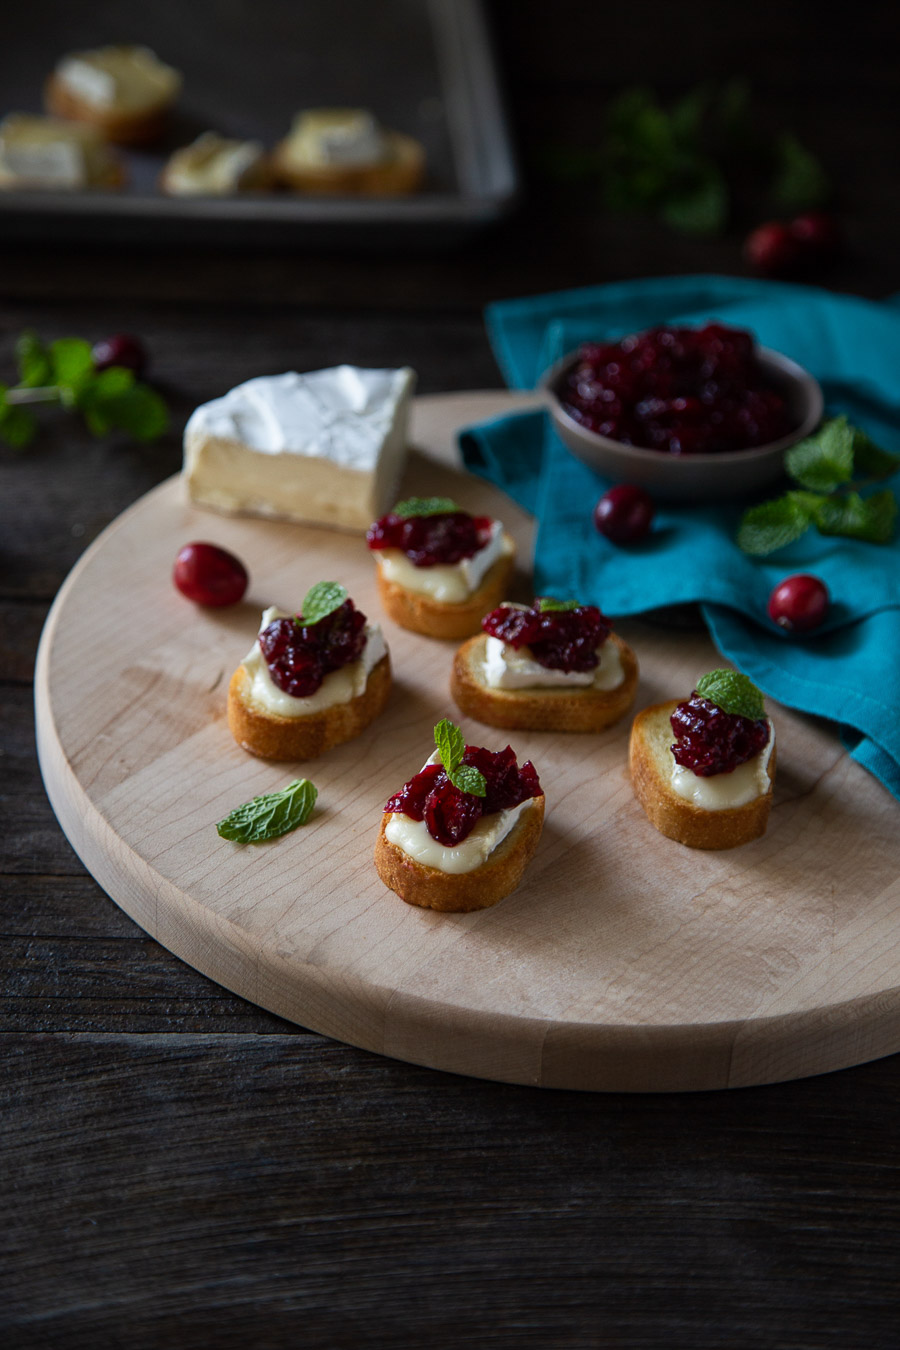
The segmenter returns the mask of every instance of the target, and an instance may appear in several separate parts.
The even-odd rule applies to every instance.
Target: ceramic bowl
[[[821,388],[813,376],[787,356],[763,347],[756,347],[757,359],[773,385],[783,393],[797,426],[789,435],[761,447],[710,454],[672,455],[665,452],[623,444],[586,429],[564,410],[556,391],[565,373],[578,359],[577,351],[568,354],[545,372],[540,382],[556,432],[573,454],[613,481],[634,483],[660,499],[703,502],[756,494],[782,477],[784,452],[792,445],[811,434],[821,420],[824,405]]]

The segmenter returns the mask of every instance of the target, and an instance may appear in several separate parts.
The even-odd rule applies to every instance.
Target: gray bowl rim
[[[818,380],[798,362],[776,350],[754,343],[756,354],[761,363],[775,369],[779,375],[795,383],[803,392],[808,404],[807,414],[798,427],[780,439],[760,446],[737,450],[679,456],[644,447],[625,444],[591,431],[564,410],[555,387],[563,372],[577,360],[580,349],[573,350],[561,357],[542,373],[536,387],[549,398],[551,413],[573,434],[584,439],[586,446],[594,446],[651,464],[689,463],[697,467],[751,462],[786,450],[811,434],[822,419],[824,408],[824,397]]]

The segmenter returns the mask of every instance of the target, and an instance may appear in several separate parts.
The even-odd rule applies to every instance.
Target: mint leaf
[[[789,492],[782,497],[750,508],[743,514],[737,532],[737,543],[744,552],[756,556],[764,556],[792,542],[803,534],[815,522],[815,514],[824,498],[809,492]]]
[[[883,544],[889,542],[892,537],[897,510],[896,500],[891,490],[885,490],[866,498],[855,492],[837,497],[824,498],[818,510],[815,523],[822,534],[831,536],[836,535],[858,539],[867,542]]]
[[[412,497],[396,504],[391,513],[402,518],[419,517],[457,512],[460,508],[453,500],[445,497]]]
[[[660,211],[661,218],[668,224],[684,233],[699,236],[715,235],[723,229],[727,220],[729,205],[727,186],[722,174],[710,164],[697,167],[692,182],[668,196]]]
[[[96,422],[104,424],[104,430],[119,429],[138,441],[151,441],[159,438],[168,428],[168,412],[164,400],[147,385],[134,381],[132,372],[120,367],[102,371],[78,397],[78,403],[86,415],[89,407]],[[122,376],[133,378],[129,384],[124,384]]]
[[[347,598],[348,592],[343,585],[329,581],[321,581],[312,586],[304,598],[300,613],[303,623],[307,625],[314,625],[340,607]]]
[[[790,476],[804,487],[817,492],[830,492],[853,479],[854,467],[854,432],[844,415],[824,421],[816,433],[789,449],[785,457],[785,467]]]
[[[308,822],[317,798],[317,789],[308,779],[296,780],[280,791],[259,796],[238,807],[215,826],[220,837],[239,843],[258,843],[278,837]]]
[[[52,374],[51,382],[59,387],[61,399],[65,406],[71,407],[77,405],[79,395],[82,389],[94,376],[94,370],[91,345],[85,341],[75,338],[62,338],[51,343],[48,350]]]
[[[452,774],[460,764],[465,748],[465,741],[461,731],[453,722],[444,717],[434,728],[435,743],[443,766],[448,775]]]
[[[37,423],[32,413],[23,407],[10,405],[6,401],[7,386],[0,385],[0,439],[15,450],[24,449],[33,439],[37,431]]]
[[[540,597],[537,602],[537,607],[540,612],[569,612],[578,609],[580,606],[578,601],[574,600],[561,601],[550,597]]]
[[[43,344],[34,332],[26,331],[18,339],[14,348],[19,369],[20,384],[27,388],[38,388],[52,383],[53,377],[49,356]]]
[[[900,468],[900,456],[886,450],[879,446],[860,428],[852,428],[853,440],[854,477],[877,478],[888,477]]]
[[[759,720],[765,716],[763,695],[747,676],[738,671],[723,669],[717,669],[703,676],[696,686],[697,693],[715,704],[728,714]]]
[[[480,797],[486,797],[486,781],[484,776],[475,766],[460,765],[447,775],[450,781],[459,791]]]
[[[830,183],[818,159],[802,145],[792,133],[784,133],[777,138],[774,145],[775,174],[771,187],[772,200],[777,206],[790,210],[801,210],[822,205],[830,194]]]

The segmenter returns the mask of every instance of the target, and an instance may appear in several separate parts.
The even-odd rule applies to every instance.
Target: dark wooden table
[[[530,192],[519,218],[456,254],[416,257],[5,247],[0,265],[0,372],[9,370],[14,336],[28,325],[47,337],[131,330],[143,334],[173,410],[174,432],[152,448],[95,440],[59,423],[25,456],[0,451],[0,678],[3,1133],[0,1342],[5,1347],[459,1347],[896,1347],[898,1306],[900,1056],[817,1079],[718,1095],[637,1097],[549,1092],[462,1079],[378,1058],[284,1023],[213,985],[148,938],[100,891],[62,836],[43,792],[33,746],[32,669],[40,629],[57,588],[86,545],[129,503],[180,467],[180,427],[195,404],[254,374],[342,362],[415,365],[423,392],[499,385],[480,315],[489,298],[634,276],[695,271],[744,272],[737,229],[715,243],[684,239],[654,224],[605,214],[589,186],[559,187],[540,171],[546,144],[591,144],[609,95],[637,78],[676,93],[708,73],[750,73],[767,119],[791,127],[829,162],[850,250],[823,283],[877,299],[900,288],[900,214],[891,7],[882,3],[830,27],[819,5],[763,2],[730,17],[711,0],[689,7],[532,6],[498,0],[491,6]]]

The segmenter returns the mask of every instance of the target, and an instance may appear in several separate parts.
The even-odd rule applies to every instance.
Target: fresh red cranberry
[[[788,225],[777,221],[769,221],[755,228],[746,238],[743,248],[743,254],[746,262],[757,271],[768,276],[788,276],[796,270],[802,258],[802,246]]]
[[[141,376],[147,368],[148,360],[146,350],[140,339],[133,335],[120,332],[96,343],[92,349],[92,357],[95,370],[101,371],[114,366],[122,367],[132,370],[137,376]]]
[[[695,690],[689,700],[679,704],[671,715],[670,722],[677,741],[670,747],[677,764],[692,770],[697,776],[706,777],[730,772],[760,753],[770,739],[767,719],[756,720],[726,713],[714,703],[700,696]]]
[[[273,682],[279,689],[293,697],[307,697],[316,692],[327,674],[359,659],[365,646],[365,615],[356,609],[352,600],[346,599],[341,606],[314,624],[304,625],[301,616],[277,619],[268,625],[259,636],[259,643]]]
[[[650,496],[641,488],[632,484],[620,484],[608,490],[598,501],[594,509],[593,518],[596,530],[616,544],[625,545],[638,542],[647,536],[651,526],[655,508]]]
[[[493,521],[488,517],[474,517],[465,512],[458,511],[424,516],[402,517],[389,513],[378,520],[368,529],[366,537],[369,548],[375,550],[395,548],[403,552],[415,566],[451,565],[472,556],[489,543]]]
[[[772,590],[768,603],[768,616],[780,627],[787,631],[806,632],[818,627],[825,618],[829,605],[829,594],[825,585],[819,578],[806,574],[795,574],[783,580]]]
[[[249,582],[247,570],[238,558],[219,546],[205,542],[192,542],[182,548],[176,558],[173,574],[174,585],[188,598],[199,604],[211,607],[221,607],[235,604],[243,598]]]
[[[801,215],[792,220],[789,227],[791,235],[801,250],[803,255],[810,263],[824,264],[833,260],[840,253],[843,246],[843,236],[834,218],[826,212],[810,212]]]
[[[546,668],[569,672],[594,670],[599,663],[598,650],[612,629],[611,621],[595,606],[582,606],[566,611],[542,610],[536,605],[526,609],[503,604],[482,618],[482,630],[517,649],[528,647],[536,662]]]
[[[429,833],[442,844],[451,848],[468,837],[480,818],[515,806],[541,793],[539,778],[532,763],[528,761],[519,768],[512,747],[496,752],[479,747],[466,746],[462,762],[480,770],[485,777],[486,793],[484,798],[461,792],[450,782],[441,764],[428,765],[386,803],[385,811],[404,814],[416,821],[424,820]]]
[[[626,444],[677,454],[713,453],[748,448],[781,438],[795,425],[783,397],[770,383],[755,354],[752,335],[715,322],[698,329],[657,327],[612,343],[586,343],[555,389],[565,412],[589,430]]]

